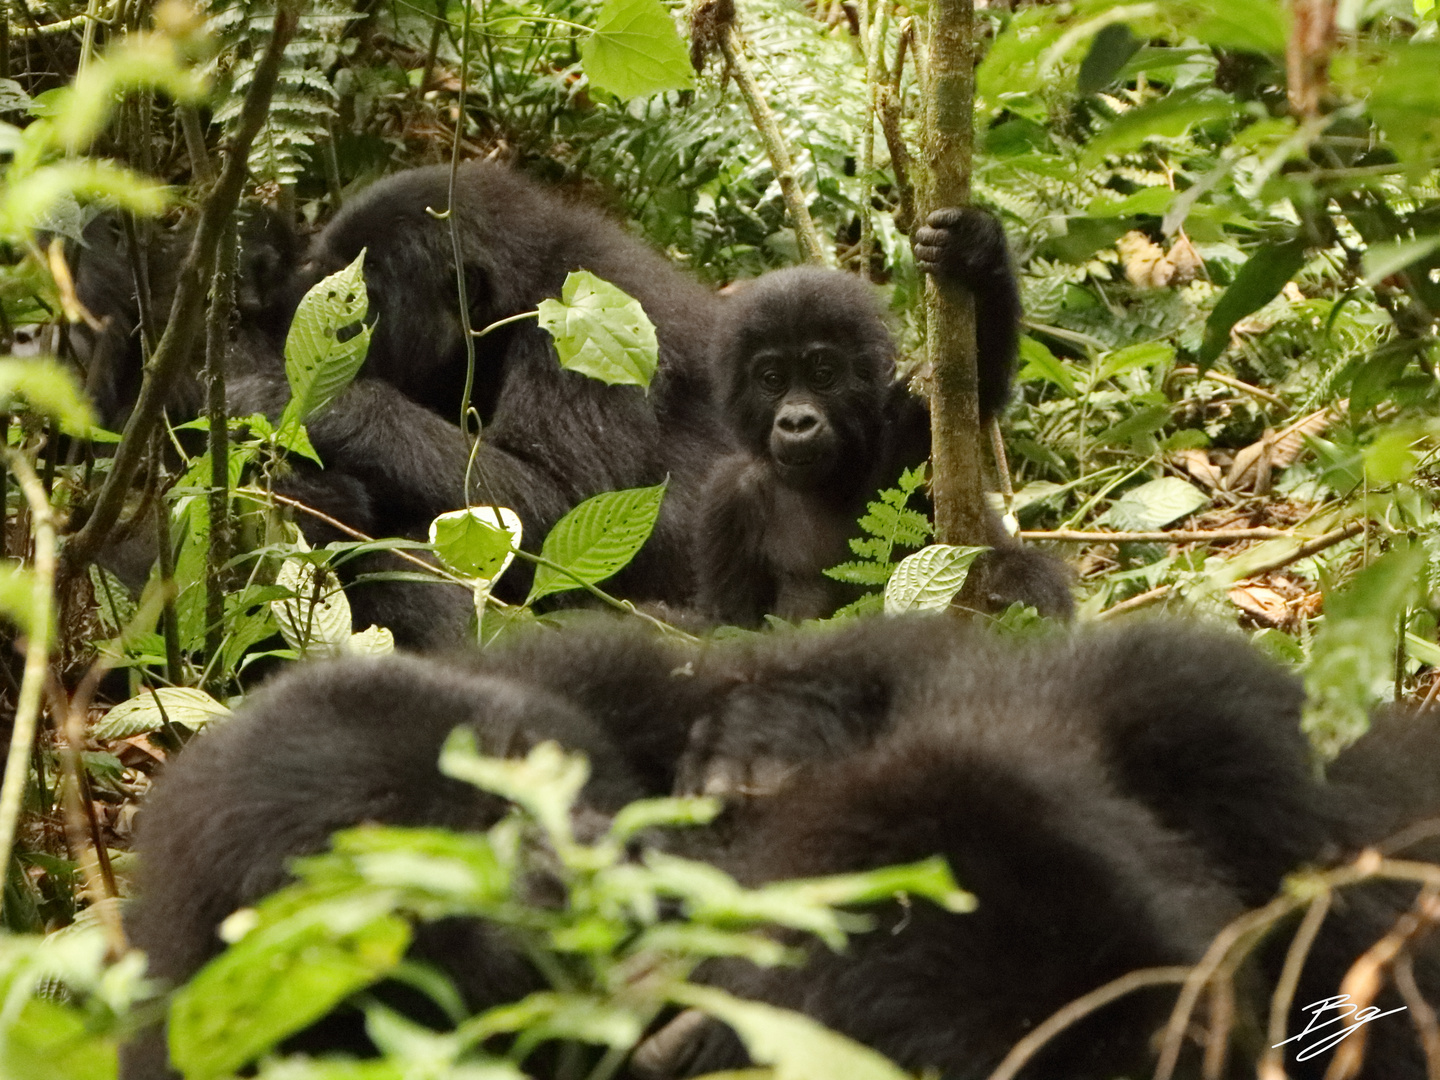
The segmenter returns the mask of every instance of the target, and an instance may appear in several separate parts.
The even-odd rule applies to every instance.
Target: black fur
[[[767,613],[793,621],[828,616],[859,594],[856,589],[822,573],[853,557],[847,543],[868,500],[929,454],[929,419],[923,403],[894,381],[894,343],[868,285],[849,275],[809,268],[771,273],[738,290],[717,332],[716,367],[722,406],[742,450],[716,465],[706,483],[696,541],[700,610],[720,621],[745,626],[759,625]],[[987,418],[1003,406],[1008,393],[1018,332],[1019,300],[1003,233],[995,219],[977,210],[938,210],[917,236],[917,260],[947,288],[964,286],[975,291],[979,319],[978,358],[982,408]],[[1018,545],[992,513],[987,520],[991,550],[978,562],[960,602],[991,611],[1019,600],[1062,618],[1072,613],[1068,573],[1060,562]]]
[[[670,483],[659,522],[646,548],[610,585],[627,598],[685,605],[694,593],[687,541],[696,489],[712,458],[729,443],[714,414],[705,355],[720,299],[606,217],[498,165],[473,161],[458,169],[452,215],[460,237],[470,324],[476,331],[557,295],[569,270],[588,269],[636,297],[657,327],[661,363],[652,387],[610,386],[559,367],[548,335],[528,319],[476,338],[473,402],[485,425],[468,492],[464,488],[469,447],[458,426],[467,367],[449,222],[434,215],[449,204],[447,167],[416,169],[381,180],[352,202],[321,232],[289,293],[292,307],[306,288],[366,250],[365,273],[376,330],[360,378],[309,427],[326,470],[300,470],[292,489],[304,499],[344,504],[354,483],[366,494],[336,516],[372,534],[423,538],[434,516],[473,503],[508,505],[519,514],[533,549],[563,513],[585,498],[614,489]],[[458,640],[464,627],[436,614],[436,589],[393,584],[370,585],[350,593],[357,624],[384,619],[404,644]],[[235,386],[232,412],[278,411],[288,393],[279,371]],[[517,563],[499,587],[502,598],[521,599],[528,585],[529,571]],[[468,613],[468,598],[440,604],[462,621]]]
[[[132,259],[120,213],[102,213],[87,225],[78,244],[69,244],[66,250],[78,298],[99,324],[97,329],[82,321],[72,327],[71,338],[76,357],[83,369],[85,386],[104,426],[117,431],[123,427],[140,389],[144,359],[136,269],[146,284],[156,333],[162,332],[170,313],[179,268],[193,239],[194,222],[158,232],[151,223],[137,222],[138,259]],[[247,204],[239,213],[235,306],[238,315],[237,340],[228,358],[239,374],[249,369],[253,357],[269,358],[272,339],[284,330],[273,322],[280,294],[297,266],[300,242],[289,222],[278,212]],[[193,374],[178,380],[166,405],[180,416],[194,416],[203,406],[203,390]]]
[[[162,779],[140,818],[141,896],[130,927],[159,977],[183,979],[219,949],[214,927],[231,911],[281,882],[287,856],[321,849],[330,830],[365,820],[481,829],[496,818],[498,804],[439,777],[434,758],[450,725],[468,723],[492,752],[517,753],[544,737],[590,753],[595,771],[586,804],[604,814],[635,795],[708,787],[733,800],[718,823],[669,842],[753,882],[868,868],[941,854],[981,903],[975,914],[949,914],[923,901],[875,906],[878,925],[839,954],[809,946],[803,968],[764,970],[729,962],[709,966],[703,977],[741,993],[800,1009],[896,1058],[903,1066],[961,1077],[986,1075],[1013,1042],[1067,1001],[1136,966],[1193,962],[1229,917],[1271,895],[1283,873],[1348,849],[1433,807],[1434,757],[1393,758],[1380,736],[1339,761],[1328,784],[1312,770],[1298,725],[1299,685],[1236,639],[1158,623],[1016,647],[940,618],[865,621],[831,634],[777,635],[697,650],[605,626],[534,636],[470,661],[346,661],[300,669],[257,697],[228,726],[198,742]],[[1174,993],[1156,990],[1110,1007],[1056,1043],[1024,1076],[1105,1078],[1143,1066]],[[1299,1031],[1303,1006],[1333,993],[1350,962],[1385,932],[1414,890],[1370,889],[1343,893],[1307,964],[1290,1030]],[[485,927],[448,926],[421,935],[418,950],[453,973],[475,1007],[521,995],[539,982]],[[1423,1061],[1403,1016],[1376,1022],[1366,1078],[1423,1078]],[[672,1077],[746,1064],[742,1048],[721,1025],[704,1024],[665,1068]],[[1255,1007],[1262,1016],[1289,939],[1283,932],[1257,960]],[[163,1076],[163,1050],[154,1036],[131,1051],[128,1080]],[[364,1048],[355,1026],[337,1025],[312,1033],[310,1047]],[[1415,965],[1423,988],[1440,990],[1434,955],[1422,954]],[[1294,1077],[1318,1077],[1328,1060],[1286,1064]]]

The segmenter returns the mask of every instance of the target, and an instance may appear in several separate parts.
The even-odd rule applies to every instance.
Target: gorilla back
[[[381,180],[350,204],[322,231],[287,294],[291,310],[309,286],[366,251],[365,275],[376,326],[361,377],[312,424],[311,435],[326,470],[298,476],[296,490],[362,530],[420,538],[436,515],[473,503],[504,504],[519,512],[528,537],[537,543],[565,510],[602,491],[671,482],[659,523],[645,550],[614,584],[619,593],[634,599],[684,603],[693,591],[686,541],[690,499],[706,465],[728,441],[714,414],[705,358],[718,298],[605,216],[498,165],[476,161],[459,167],[451,203],[449,167],[420,168]],[[475,337],[472,402],[485,425],[468,492],[463,488],[470,448],[458,425],[469,366],[453,242],[457,242],[470,328],[478,331],[559,294],[567,272],[586,268],[637,298],[656,325],[661,359],[652,387],[610,386],[559,367],[548,335],[528,320]],[[283,374],[277,370],[262,378],[243,380],[232,393],[232,412],[275,411],[286,397]],[[514,570],[502,589],[523,594],[524,584]],[[391,605],[390,618],[406,618]]]

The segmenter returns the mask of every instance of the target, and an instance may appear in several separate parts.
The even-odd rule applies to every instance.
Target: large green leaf
[[[569,273],[563,286],[561,300],[545,299],[539,305],[539,324],[553,336],[561,365],[609,384],[650,385],[658,365],[658,346],[655,328],[638,301],[615,286],[584,270]]]
[[[121,739],[161,728],[166,720],[196,730],[214,721],[232,715],[227,707],[202,690],[186,687],[165,687],[147,691],[112,708],[94,729],[93,734],[99,739]]]
[[[54,418],[67,433],[84,434],[94,423],[93,411],[73,372],[53,360],[0,358],[0,408],[8,408],[15,398],[23,399],[35,412]]]
[[[686,45],[681,39],[673,20],[659,0],[606,0],[599,13],[594,32],[581,43],[581,62],[591,84],[621,98],[649,95],[666,90],[688,89],[693,85],[694,77]]]
[[[1209,88],[1196,88],[1173,93],[1157,101],[1131,109],[1097,134],[1086,146],[1083,157],[1084,164],[1091,167],[1099,164],[1107,155],[1123,153],[1137,148],[1150,139],[1160,137],[1178,138],[1196,124],[1229,116],[1238,109],[1233,99]]]
[[[719,1019],[733,1028],[756,1063],[772,1066],[775,1080],[908,1080],[905,1072],[876,1052],[830,1030],[807,1016],[771,1005],[739,999],[715,988],[685,985],[674,995],[681,1003],[691,1005]]]
[[[561,519],[546,538],[540,555],[564,570],[538,565],[527,604],[554,593],[599,583],[626,566],[648,539],[657,520],[667,484],[603,493],[581,503]]]
[[[318,460],[307,439],[298,445],[293,441],[300,426],[334,399],[353,381],[367,354],[372,328],[363,324],[368,312],[368,300],[362,271],[364,250],[344,269],[326,277],[306,293],[299,306],[285,341],[285,367],[292,395],[277,426],[277,441]]]
[[[1164,477],[1144,484],[1125,492],[1097,521],[1119,530],[1130,531],[1146,531],[1157,530],[1178,519],[1189,515],[1208,503],[1210,499],[1196,487],[1176,477]]]
[[[171,1004],[168,1031],[172,1062],[190,1080],[228,1076],[285,1037],[310,1025],[349,995],[381,978],[399,962],[411,937],[407,923],[386,911],[389,899],[382,894],[372,899],[313,903],[285,919],[251,932],[205,967],[177,993]]]
[[[901,560],[885,588],[884,603],[886,614],[893,615],[909,611],[942,610],[947,607],[964,584],[973,561],[985,548],[933,544]]]
[[[1265,246],[1251,255],[1207,319],[1204,339],[1199,352],[1200,367],[1205,370],[1217,359],[1228,344],[1231,331],[1236,322],[1269,303],[1304,265],[1304,244],[1302,240],[1293,239],[1284,242]]]
[[[431,542],[443,564],[460,576],[489,584],[498,578],[510,564],[523,536],[523,527],[519,516],[507,507],[477,506],[440,515],[431,524],[429,532]]]

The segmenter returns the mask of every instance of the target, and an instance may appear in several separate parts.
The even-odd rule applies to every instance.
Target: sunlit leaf
[[[607,0],[600,9],[593,33],[580,44],[582,65],[591,84],[623,99],[692,87],[694,80],[687,47],[680,37],[673,19],[659,0]]]
[[[584,270],[568,274],[559,300],[545,299],[539,305],[539,324],[553,336],[561,365],[609,384],[649,386],[658,365],[658,344],[655,329],[639,302],[615,286]]]
[[[586,500],[564,516],[546,538],[540,555],[562,570],[543,564],[538,566],[527,604],[550,594],[600,583],[628,564],[648,539],[658,518],[667,484],[605,493]]]
[[[227,707],[202,690],[185,687],[162,687],[146,691],[112,708],[93,730],[95,737],[108,740],[125,738],[160,729],[167,719],[195,731],[217,720],[228,718],[232,714]]]
[[[885,613],[890,616],[911,611],[931,611],[946,609],[964,584],[973,560],[987,548],[936,544],[925,547],[900,561],[886,586],[884,596]]]

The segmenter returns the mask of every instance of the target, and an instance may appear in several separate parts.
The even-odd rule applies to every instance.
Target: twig
[[[27,633],[25,662],[0,795],[0,873],[8,873],[24,794],[28,780],[30,761],[48,669],[49,645],[53,612],[53,591],[56,572],[55,523],[54,515],[41,481],[23,455],[6,447],[4,453],[29,506],[35,543],[30,619]]]
[[[229,577],[225,569],[230,559],[233,527],[230,514],[228,414],[226,404],[225,354],[234,299],[235,264],[237,256],[237,233],[233,219],[223,232],[218,249],[206,330],[206,356],[205,379],[207,388],[208,446],[211,462],[210,490],[208,495],[209,545],[207,556],[205,624],[205,652],[211,683],[207,688],[213,693],[218,692],[219,665],[215,662],[224,640],[224,603]]]
[[[184,104],[177,107],[194,177],[199,184],[208,186],[215,179],[214,169],[207,150],[204,133],[200,120],[198,110],[194,105]]]
[[[1136,595],[1118,603],[1102,611],[1095,617],[1095,621],[1102,621],[1153,605],[1168,596],[1173,590],[1173,585],[1165,584]]]
[[[1214,541],[1257,540],[1283,539],[1294,535],[1286,530],[1266,527],[1252,528],[1207,530],[1133,531],[1038,530],[1027,530],[1020,533],[1022,539],[1091,543],[1169,542],[1174,543],[1192,543]]]
[[[734,23],[727,23],[722,30],[720,41],[723,53],[763,143],[780,187],[782,196],[795,228],[801,252],[807,262],[821,263],[825,262],[824,251],[799,184],[789,150],[772,112],[743,52],[743,47]]]
[[[1392,973],[1394,985],[1405,1003],[1420,1040],[1425,1055],[1427,1080],[1440,1080],[1440,1024],[1437,1020],[1436,1014],[1425,999],[1414,978],[1412,960],[1409,953],[1405,953],[1396,960]]]
[[[68,695],[57,679],[52,677],[47,681],[52,713],[63,736],[59,748],[64,780],[62,784],[65,830],[70,848],[80,866],[92,907],[106,936],[111,957],[116,959],[126,951],[126,939],[117,903],[118,892],[108,854],[105,850],[81,762],[81,751],[85,741],[85,717],[88,712],[90,693],[86,694],[82,711]]]
[[[1368,522],[1363,518],[1351,522],[1302,545],[1290,553],[1246,568],[1248,577],[1256,577],[1281,569],[1364,532]]]
[[[242,489],[245,494],[261,499],[268,499],[301,511],[358,541],[374,543],[376,539],[299,500],[276,493],[253,488]],[[417,566],[424,571],[456,585],[469,588],[468,582],[438,566],[404,550],[393,550],[392,554]]]
[[[1289,947],[1279,980],[1272,995],[1265,1049],[1256,1067],[1260,1077],[1284,1077],[1284,1053],[1281,1047],[1286,1039],[1286,1025],[1303,967],[1331,905],[1333,892],[1326,888],[1312,900],[1304,918]]]
[[[1174,369],[1169,373],[1169,377],[1185,376],[1196,376],[1201,380],[1210,380],[1228,386],[1272,403],[1281,408],[1289,408],[1288,403],[1276,394],[1228,375],[1209,369],[1202,375],[1196,366],[1182,366]]]
[[[151,434],[175,380],[189,360],[203,325],[205,296],[221,235],[237,204],[246,178],[249,149],[264,123],[285,48],[295,28],[298,17],[294,0],[282,0],[275,16],[271,36],[243,104],[238,131],[228,147],[222,172],[202,204],[198,227],[179,272],[169,322],[145,370],[142,386],[114,456],[111,469],[86,523],[68,542],[64,556],[68,570],[83,566],[100,550],[119,516],[132,481],[148,449]]]
[[[1174,966],[1136,970],[1113,980],[1062,1007],[1012,1047],[1000,1064],[986,1080],[1012,1080],[1044,1045],[1064,1030],[1091,1013],[1137,990],[1154,986],[1183,984],[1192,971],[1189,967]]]

